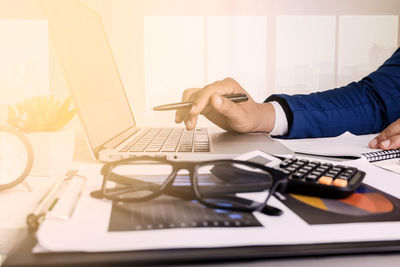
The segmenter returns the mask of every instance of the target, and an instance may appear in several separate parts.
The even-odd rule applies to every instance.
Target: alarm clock
[[[21,132],[13,128],[6,126],[0,126],[0,190],[8,189],[21,183],[28,175],[32,167],[33,161],[33,153],[32,146],[27,137]]]

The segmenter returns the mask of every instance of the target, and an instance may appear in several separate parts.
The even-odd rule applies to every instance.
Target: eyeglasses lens
[[[115,166],[105,182],[104,189],[105,195],[109,197],[116,197],[122,200],[127,199],[138,199],[150,196],[159,191],[161,187],[171,175],[173,171],[173,167],[169,164],[164,164],[159,162],[144,161],[140,162],[134,162],[127,164],[123,164]]]
[[[223,162],[212,164],[202,165],[197,168],[195,183],[199,194],[202,200],[213,206],[223,208],[229,207],[233,208],[254,209],[263,204],[269,194],[269,190],[272,185],[273,179],[270,173],[261,168],[257,168],[244,164]]]

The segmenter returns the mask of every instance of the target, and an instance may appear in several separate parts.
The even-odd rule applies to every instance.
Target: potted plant
[[[8,124],[26,134],[32,145],[34,157],[33,166],[30,175],[39,176],[52,176],[65,172],[72,162],[75,135],[73,130],[67,130],[63,127],[69,123],[76,114],[76,110],[71,107],[72,98],[70,97],[63,102],[56,100],[54,96],[35,96],[15,105],[15,107],[8,105]]]

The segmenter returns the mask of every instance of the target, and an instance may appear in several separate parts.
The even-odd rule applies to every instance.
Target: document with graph
[[[42,224],[37,233],[39,244],[35,249],[35,253],[46,252],[83,251],[87,252],[144,250],[152,249],[193,248],[226,247],[290,244],[312,244],[342,242],[400,240],[400,198],[400,187],[398,187],[398,175],[384,170],[368,163],[365,158],[342,163],[359,168],[366,172],[363,186],[355,193],[348,198],[336,200],[311,197],[299,195],[278,193],[268,203],[282,210],[282,216],[269,216],[258,212],[248,213],[206,208],[195,200],[191,201],[163,196],[147,203],[135,204],[126,204],[91,198],[88,193],[98,188],[101,179],[93,179],[77,206],[71,220],[46,219]],[[246,195],[248,199],[256,200],[263,197],[259,193]],[[100,165],[86,176],[97,177]]]

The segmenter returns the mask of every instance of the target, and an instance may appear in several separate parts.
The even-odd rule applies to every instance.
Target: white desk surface
[[[260,260],[241,262],[225,262],[212,264],[208,264],[208,266],[243,266],[244,264],[247,266],[264,266],[268,265],[285,267],[295,265],[299,267],[322,266],[350,266],[350,265],[367,267],[372,266],[399,266],[400,258],[400,253],[390,254],[374,254],[343,256],[310,257],[287,259]],[[22,206],[25,207],[12,219],[12,223],[16,226],[11,232],[10,223],[11,221],[9,216],[5,215],[5,213],[0,210],[0,236],[3,237],[4,231],[8,233],[8,237],[11,241],[4,245],[4,238],[0,239],[0,266],[6,256],[4,249],[8,249],[12,242],[12,240],[18,238],[18,234],[22,231],[25,224],[25,214],[29,214],[29,209],[32,209],[32,202],[27,199]],[[91,157],[85,141],[83,138],[79,138],[76,143],[76,147],[74,157],[77,162],[86,162],[91,163],[95,162]],[[49,182],[44,180],[34,183],[35,191],[44,190],[46,186],[48,186]],[[8,222],[2,222],[4,218],[8,217]],[[4,205],[0,205],[1,209],[5,209]],[[38,198],[37,193],[34,199]],[[180,266],[186,266],[181,264],[180,264]]]

